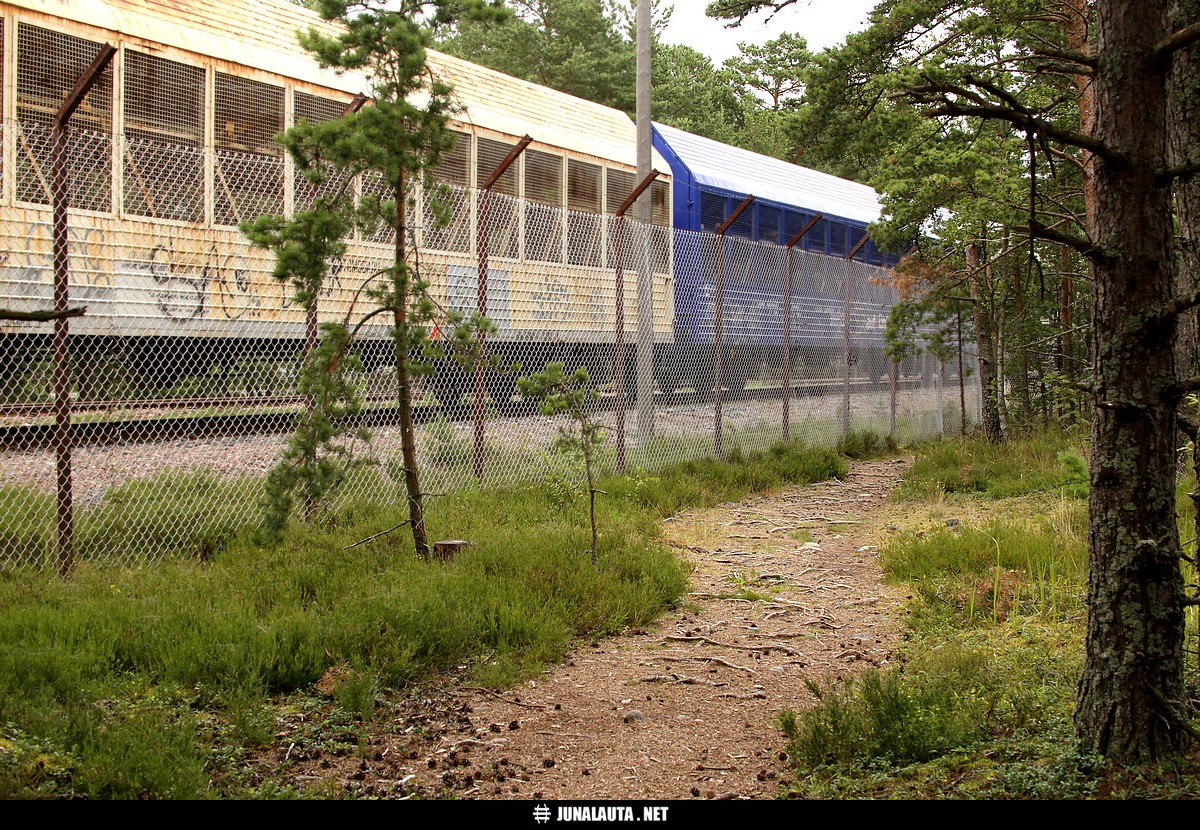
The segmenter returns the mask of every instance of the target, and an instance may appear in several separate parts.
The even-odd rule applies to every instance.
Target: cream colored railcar
[[[80,367],[119,351],[159,387],[239,361],[294,356],[304,337],[304,313],[289,301],[290,288],[271,279],[272,256],[249,245],[236,224],[260,214],[288,212],[311,201],[313,192],[273,137],[302,117],[312,122],[339,116],[357,93],[370,94],[362,78],[321,70],[295,42],[298,29],[328,26],[308,10],[280,0],[20,0],[0,3],[3,145],[0,175],[0,306],[24,310],[51,307],[50,125],[53,114],[105,41],[118,48],[117,55],[74,116],[69,144],[71,301],[88,307],[87,316],[71,320],[72,348]],[[635,185],[635,130],[626,114],[433,52],[434,71],[451,84],[463,110],[453,123],[460,140],[437,174],[454,192],[454,216],[448,227],[435,228],[423,194],[416,192],[415,254],[436,297],[448,307],[466,311],[476,306],[478,186],[525,133],[535,140],[492,191],[489,226],[488,313],[500,330],[491,342],[528,366],[573,355],[595,372],[611,354],[615,317],[615,252],[611,214]],[[391,239],[357,239],[318,303],[321,320],[354,318],[368,309],[361,290],[392,253]],[[661,344],[672,339],[670,180],[665,174],[653,187],[654,338]],[[0,323],[0,357],[10,373],[50,334],[48,324]],[[626,338],[632,343],[636,316],[634,258],[626,249]],[[365,332],[385,355],[383,327]],[[656,153],[655,169],[670,170]]]

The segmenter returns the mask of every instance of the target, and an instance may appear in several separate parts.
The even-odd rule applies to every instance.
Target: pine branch
[[[974,117],[1005,121],[1028,132],[1086,150],[1109,161],[1119,161],[1117,155],[1103,142],[1088,134],[1058,127],[1026,107],[1011,93],[984,79],[969,77],[964,79],[965,83],[985,91],[1004,103],[1000,104],[988,100],[974,90],[959,84],[938,81],[927,76],[923,76],[928,83],[909,86],[900,95],[908,97],[921,106],[928,107],[923,114],[927,117]],[[965,99],[969,104],[956,99]]]
[[[1027,58],[1018,55],[1018,59],[1026,59],[1047,58],[1070,64],[1076,64],[1075,74],[1090,74],[1097,68],[1097,62],[1094,56],[1079,52],[1067,50],[1049,49],[1039,49]]]
[[[1044,225],[1033,218],[1029,227],[1013,229],[1034,237],[1058,243],[1075,250],[1089,259],[1095,261],[1106,258],[1109,254],[1086,238]]]
[[[1186,179],[1191,177],[1200,172],[1200,162],[1195,162],[1164,170],[1157,174],[1156,179],[1157,183],[1164,186],[1169,185],[1177,179]]]
[[[1195,43],[1200,40],[1200,22],[1196,22],[1172,33],[1157,44],[1155,50],[1160,59],[1165,59]]]
[[[1200,304],[1200,287],[1190,292],[1176,297],[1169,302],[1157,313],[1143,318],[1138,322],[1127,329],[1128,333],[1135,334],[1140,333],[1150,328],[1155,328],[1168,322],[1178,315]]]

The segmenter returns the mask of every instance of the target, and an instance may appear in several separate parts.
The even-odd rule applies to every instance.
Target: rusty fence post
[[[850,250],[846,255],[844,261],[844,315],[843,320],[844,328],[843,381],[842,432],[843,439],[848,436],[850,424],[850,388],[851,366],[851,335],[852,331],[851,316],[851,275],[853,258],[869,240],[870,236],[868,231]]]
[[[477,216],[477,248],[478,262],[477,285],[477,309],[480,315],[486,317],[487,313],[488,243],[488,221],[490,189],[517,159],[533,140],[529,135],[525,135],[497,166],[480,186]],[[475,369],[474,421],[474,444],[473,459],[476,479],[481,481],[483,477],[484,439],[483,399],[485,394],[485,369],[486,337],[483,331],[477,333],[478,354]]]
[[[72,570],[74,559],[73,531],[74,526],[72,488],[69,320],[67,313],[69,302],[69,240],[68,214],[70,198],[70,185],[68,159],[68,128],[71,117],[108,66],[117,49],[106,42],[88,68],[78,79],[54,116],[52,130],[52,249],[54,286],[53,291],[55,313],[53,343],[53,371],[55,427],[53,439],[56,457],[57,533],[57,562],[59,575],[65,576]]]
[[[784,349],[782,395],[782,439],[785,443],[789,440],[790,420],[791,374],[791,331],[792,313],[791,309],[792,291],[792,250],[815,225],[822,218],[822,214],[817,213],[795,234],[786,242],[784,284]]]
[[[965,437],[967,433],[967,422],[965,398],[965,389],[963,359],[962,324],[962,317],[961,308],[957,308],[956,313],[957,341],[957,353],[960,408],[960,434]]]
[[[726,232],[755,199],[754,195],[748,195],[716,230],[716,258],[714,272],[714,457],[718,459],[722,457],[722,418],[723,350],[724,239]]]
[[[894,438],[896,430],[897,408],[897,393],[898,387],[899,365],[897,362],[889,360],[889,436]]]

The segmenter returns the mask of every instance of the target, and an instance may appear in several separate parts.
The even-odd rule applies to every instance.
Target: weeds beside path
[[[404,702],[404,714],[382,725],[364,752],[341,759],[292,767],[298,783],[324,777],[332,789],[393,797],[398,791],[424,798],[670,799],[775,797],[789,771],[777,718],[781,710],[805,707],[811,700],[804,681],[820,682],[889,662],[901,629],[901,594],[883,584],[874,546],[884,520],[882,507],[906,468],[903,461],[855,461],[847,477],[676,516],[665,524],[669,541],[695,566],[687,602],[646,628],[586,644],[535,680],[502,693],[466,688],[427,691]],[[282,757],[289,743],[283,733],[275,751]]]

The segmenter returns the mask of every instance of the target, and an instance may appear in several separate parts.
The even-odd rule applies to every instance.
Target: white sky
[[[846,34],[865,28],[867,17],[879,0],[799,0],[774,16],[768,24],[763,25],[767,15],[761,12],[749,17],[740,27],[727,30],[722,22],[706,17],[704,13],[708,0],[674,0],[675,9],[663,36],[665,42],[687,45],[709,56],[717,69],[728,58],[738,54],[738,42],[761,44],[786,32],[797,34],[807,39],[809,51],[816,52],[843,42]]]

